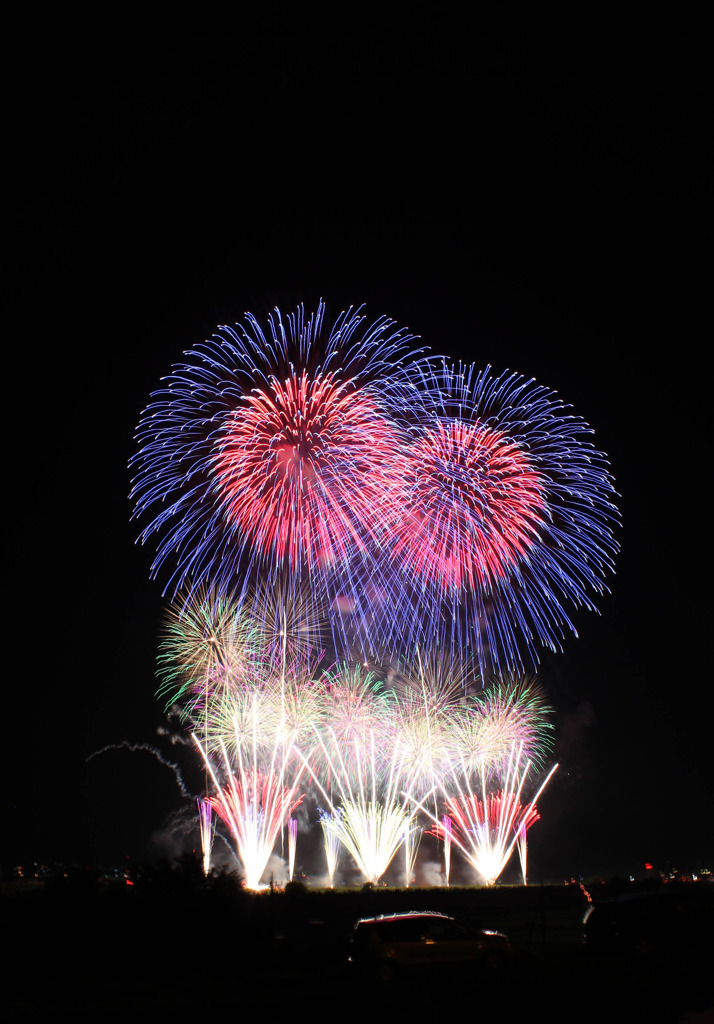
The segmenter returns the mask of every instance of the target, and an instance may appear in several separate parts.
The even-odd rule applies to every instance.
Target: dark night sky
[[[388,314],[437,352],[523,373],[556,390],[595,428],[597,445],[608,453],[622,499],[621,556],[600,616],[581,614],[563,655],[545,659],[540,675],[556,708],[558,775],[541,801],[542,823],[532,831],[532,860],[545,875],[641,870],[644,860],[696,869],[714,856],[708,763],[711,704],[704,640],[705,470],[702,447],[704,407],[704,105],[696,26],[566,24],[492,31],[463,14],[447,24],[412,24],[410,18],[341,25],[284,13],[249,17],[227,35],[219,24],[178,41],[119,28],[110,47],[54,46],[51,29],[14,103],[15,177],[6,198],[12,230],[10,304],[18,311],[7,346],[18,368],[5,378],[14,412],[6,538],[12,569],[10,636],[19,655],[7,680],[0,858],[114,862],[164,853],[153,837],[183,802],[170,772],[145,753],[110,752],[86,762],[87,755],[112,742],[156,743],[194,772],[188,757],[155,734],[163,719],[154,694],[154,658],[162,601],[159,585],[147,579],[151,552],[136,548],[127,497],[133,429],[152,389],[184,349],[244,314],[326,299],[330,312],[364,302],[370,315]]]

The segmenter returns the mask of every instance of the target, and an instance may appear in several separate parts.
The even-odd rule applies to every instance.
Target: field
[[[3,993],[10,1020],[46,1019],[59,1012],[71,1012],[74,1020],[121,1021],[139,1013],[194,1020],[218,1013],[262,1023],[284,1016],[290,1020],[352,1020],[356,1013],[371,1022],[411,1014],[509,1022],[546,1013],[549,1021],[631,1020],[678,1021],[711,1007],[710,955],[699,937],[710,934],[714,887],[701,884],[669,889],[665,897],[695,910],[701,932],[673,934],[655,948],[591,951],[584,947],[582,923],[589,895],[597,902],[634,894],[632,888],[600,886],[590,894],[580,885],[479,888],[310,890],[295,882],[285,890],[253,894],[237,888],[233,877],[217,878],[209,884],[172,870],[130,884],[76,877],[39,886],[6,887],[0,900],[6,934],[12,936],[12,950],[3,957]],[[511,966],[494,974],[463,966],[448,972],[425,972],[390,985],[352,976],[347,964],[348,941],[355,921],[360,917],[410,910],[440,910],[472,925],[500,930],[510,936],[514,952]]]

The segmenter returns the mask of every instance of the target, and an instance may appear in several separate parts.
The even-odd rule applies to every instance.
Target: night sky
[[[595,430],[595,445],[608,453],[621,500],[620,556],[599,616],[582,612],[562,655],[545,657],[539,675],[555,708],[557,775],[540,802],[542,821],[530,832],[533,872],[543,877],[641,872],[647,860],[660,869],[714,867],[709,765],[711,698],[707,616],[708,466],[703,449],[706,368],[704,104],[697,28],[663,23],[523,25],[496,31],[452,10],[448,23],[413,23],[414,13],[371,21],[317,21],[295,7],[286,12],[248,16],[228,33],[220,23],[172,35],[119,25],[110,42],[81,47],[70,24],[49,26],[12,103],[13,179],[5,199],[11,226],[9,292],[14,319],[5,344],[12,368],[4,380],[10,403],[5,539],[10,558],[7,643],[14,654],[6,677],[0,859],[112,864],[180,852],[167,837],[168,816],[186,807],[172,773],[149,754],[111,751],[86,759],[109,743],[153,744],[180,763],[194,792],[200,784],[195,757],[157,733],[165,719],[154,695],[156,641],[164,605],[160,584],[149,579],[151,551],[136,547],[128,497],[134,429],[151,392],[186,348],[243,316],[327,301],[329,316],[363,302],[371,319],[385,313],[409,328],[434,352],[524,374],[559,393]]]

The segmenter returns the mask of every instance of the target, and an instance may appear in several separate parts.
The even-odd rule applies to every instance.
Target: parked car
[[[417,970],[470,965],[490,971],[502,968],[512,956],[512,948],[508,937],[500,932],[473,928],[458,922],[451,916],[434,912],[409,912],[361,919],[356,922],[351,936],[348,961],[355,970],[383,981],[390,981],[403,973]]]
[[[686,899],[667,891],[623,896],[595,903],[588,907],[583,919],[583,940],[587,948],[595,952],[643,956],[659,953],[690,953],[711,942],[712,927],[707,903],[696,898],[699,894],[693,891],[694,899]]]

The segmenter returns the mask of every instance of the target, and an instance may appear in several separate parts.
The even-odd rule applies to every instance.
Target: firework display
[[[218,816],[228,828],[234,840],[237,855],[243,870],[246,888],[261,889],[261,880],[280,831],[303,799],[299,789],[301,772],[287,773],[286,757],[276,744],[270,769],[266,771],[258,767],[256,756],[247,764],[239,756],[237,767],[223,747],[223,765],[226,781],[221,781],[206,750],[195,736],[194,737],[215,788],[215,793],[206,800]]]
[[[307,760],[306,765],[322,797],[332,809],[332,829],[341,845],[348,850],[365,879],[377,883],[387,869],[408,832],[414,825],[414,813],[411,807],[409,778],[398,744],[387,746],[383,742],[386,737],[371,732],[366,743],[354,740],[353,756],[346,760],[335,735],[328,726],[327,736],[318,736],[318,746],[324,756],[320,760],[325,766],[335,792],[331,797]]]
[[[446,627],[452,646],[471,649],[482,676],[522,669],[538,662],[538,647],[559,651],[566,631],[575,632],[571,608],[596,609],[591,595],[603,594],[617,548],[612,531],[618,520],[615,493],[605,457],[588,441],[592,430],[552,392],[518,375],[444,364],[435,372],[433,365],[423,368],[422,399],[410,419],[410,440],[399,499],[384,494],[379,516],[384,534],[389,538],[389,561],[380,567],[380,582],[390,609],[379,621],[382,650],[430,646],[436,633]]]
[[[148,519],[140,538],[159,542],[152,571],[168,575],[167,588],[193,593],[207,586],[221,597],[280,582],[288,592],[308,589],[314,605],[329,609],[326,623],[334,646],[344,656],[357,649],[360,660],[376,660],[432,645],[435,634],[446,631],[452,645],[470,649],[482,676],[522,669],[526,660],[537,664],[539,646],[559,650],[565,630],[575,630],[569,608],[594,608],[592,595],[602,594],[617,548],[612,532],[618,517],[606,459],[589,441],[590,430],[555,394],[517,375],[451,365],[410,348],[412,336],[384,316],[370,325],[360,310],[347,310],[329,327],[322,302],[309,318],[302,307],[286,318],[276,309],[264,329],[252,315],[190,351],[172,371],[143,414],[137,432],[138,450],[133,459],[135,516]]]
[[[205,766],[207,789],[198,809],[206,873],[217,818],[229,832],[248,887],[259,888],[278,837],[287,831],[289,877],[294,875],[298,807],[303,801],[322,831],[329,884],[334,885],[340,849],[366,882],[380,881],[401,847],[406,885],[413,880],[424,826],[440,841],[447,885],[456,849],[484,883],[493,885],[517,847],[526,881],[526,832],[539,817],[535,804],[555,768],[538,788],[551,744],[550,709],[535,677],[524,674],[545,647],[558,651],[577,607],[594,610],[617,553],[615,492],[605,456],[590,443],[591,430],[554,393],[518,375],[447,363],[413,347],[414,336],[384,316],[371,323],[353,307],[329,324],[322,301],[314,313],[273,311],[264,326],[251,314],[184,354],[142,414],[132,466],[134,515],[145,521],[140,539],[157,543],[152,569],[173,597],[159,646],[159,696],[180,713]]]
[[[443,841],[448,885],[452,843],[488,884],[493,884],[507,862],[518,838],[518,828],[537,820],[533,800],[525,806],[522,796],[533,765],[523,752],[543,758],[549,743],[549,709],[535,680],[521,677],[493,684],[478,695],[465,693],[459,673],[450,687],[444,662],[439,659],[426,663],[420,658],[380,679],[374,667],[337,665],[322,671],[319,657],[306,648],[288,655],[288,644],[264,648],[255,636],[254,658],[247,662],[244,644],[235,649],[240,665],[223,664],[210,680],[194,681],[195,696],[186,695],[186,713],[214,789],[204,800],[229,829],[248,886],[256,888],[264,884],[263,873],[282,829],[288,832],[288,873],[293,876],[297,831],[294,809],[308,796],[326,808],[317,815],[322,832],[330,883],[333,887],[338,854],[344,848],[364,881],[379,883],[401,847],[407,886],[414,875],[424,819],[438,825],[430,831]],[[473,796],[473,777],[480,778],[481,798]],[[486,797],[487,789],[496,787],[499,793]]]
[[[525,836],[525,831],[538,817],[535,804],[559,765],[554,765],[540,785],[535,795],[526,803],[522,803],[524,785],[529,776],[531,764],[522,760],[522,748],[513,746],[505,768],[505,777],[501,788],[494,792],[487,784],[486,771],[483,765],[476,786],[472,775],[460,778],[455,773],[442,786],[449,815],[440,822],[424,807],[425,812],[433,821],[433,834],[446,839],[460,850],[486,885],[493,885],[503,872],[517,843]]]
[[[143,414],[137,433],[139,450],[132,462],[136,515],[152,517],[142,533],[142,542],[155,535],[159,542],[153,572],[169,567],[170,588],[209,585],[224,593],[287,571],[294,580],[309,574],[315,586],[345,578],[342,569],[361,554],[370,562],[378,539],[380,496],[400,491],[400,460],[394,455],[408,443],[402,410],[418,401],[418,378],[408,367],[419,359],[408,349],[412,336],[384,316],[370,325],[359,310],[349,310],[328,327],[323,303],[307,318],[302,307],[285,319],[277,309],[264,330],[252,314],[234,328],[223,327],[212,339],[186,353],[186,361],[176,365]],[[348,588],[347,601],[355,602],[358,594]]]

